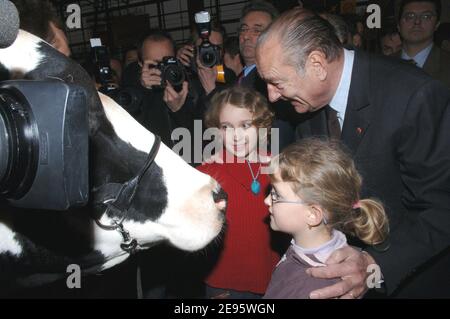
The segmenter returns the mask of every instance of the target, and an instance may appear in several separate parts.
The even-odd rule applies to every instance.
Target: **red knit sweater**
[[[263,202],[269,185],[268,175],[259,174],[258,180],[261,184],[261,192],[255,196],[251,191],[252,177],[247,163],[236,163],[236,157],[234,163],[224,164],[206,164],[198,167],[199,170],[211,176],[217,180],[228,195],[228,203],[226,215],[227,226],[224,238],[224,249],[220,254],[219,258],[212,271],[206,279],[207,284],[216,288],[231,289],[263,294],[270,280],[272,272],[280,257],[276,252],[271,249],[270,240],[270,227],[267,221],[269,213],[267,208]],[[254,174],[258,171],[259,164],[253,162],[251,166]]]

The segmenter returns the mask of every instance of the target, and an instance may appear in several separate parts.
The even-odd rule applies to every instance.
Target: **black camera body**
[[[112,87],[113,79],[113,72],[110,65],[110,57],[107,48],[104,46],[94,46],[91,51],[92,59],[95,68],[94,73],[97,83],[101,84],[101,87],[104,87],[104,92],[101,92],[106,94],[110,89],[107,87]]]
[[[197,50],[197,54],[201,63],[206,67],[210,68],[215,66],[221,64],[221,48],[218,46],[210,43],[208,39],[202,39],[202,43],[198,46]]]
[[[199,36],[202,40],[201,44],[197,48],[197,54],[201,63],[206,67],[210,68],[216,65],[221,64],[221,48],[218,46],[210,43],[209,38],[211,31],[211,22],[209,14],[207,11],[202,11],[195,14],[195,19],[198,30]]]
[[[183,83],[186,79],[185,71],[183,66],[176,57],[170,56],[165,56],[162,61],[155,66],[148,66],[150,67],[154,67],[160,70],[161,74],[161,85],[153,88],[166,88],[166,82],[169,82],[176,91],[179,92],[182,90]]]
[[[73,206],[85,205],[88,201],[89,194],[88,157],[88,135],[89,129],[87,99],[86,91],[80,86],[59,81],[44,81],[19,80],[0,82],[0,197],[8,200],[11,205],[25,208],[59,210],[65,210]]]
[[[143,95],[142,90],[136,87],[131,86],[127,87],[122,87],[120,88],[108,86],[109,87],[100,87],[98,91],[107,95],[113,99],[117,103],[129,113],[132,115],[137,115],[140,111],[140,107]]]
[[[107,49],[105,46],[97,45],[96,46],[92,46],[91,57],[94,68],[94,74],[96,82],[100,84],[98,91],[109,96],[113,99],[127,111],[131,114],[135,114],[139,111],[142,95],[136,88],[128,87],[119,89],[113,80],[113,71],[110,65],[110,57]]]

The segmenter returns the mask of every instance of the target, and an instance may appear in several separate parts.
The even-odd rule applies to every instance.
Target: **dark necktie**
[[[332,108],[328,105],[326,107],[326,111],[328,130],[329,138],[340,139],[341,135],[341,129],[339,121],[337,116],[337,112]]]
[[[244,77],[245,77],[244,68],[241,73],[238,75],[238,79],[237,81],[238,85],[241,85],[241,83]]]

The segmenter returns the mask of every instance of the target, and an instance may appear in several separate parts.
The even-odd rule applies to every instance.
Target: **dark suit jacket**
[[[430,297],[450,293],[450,253],[450,149],[450,91],[441,83],[434,80],[416,67],[399,62],[394,59],[375,56],[356,51],[347,108],[341,138],[350,150],[363,179],[363,187],[361,198],[374,197],[382,200],[386,207],[390,223],[390,235],[385,244],[367,249],[381,267],[388,294],[395,291],[401,297],[416,296]],[[325,113],[323,108],[316,112],[305,115],[305,120],[297,126],[298,138],[327,134]],[[429,282],[424,286],[417,283]]]
[[[262,80],[257,71],[256,66],[248,75],[242,78],[240,84],[247,87],[252,88],[259,92],[263,95],[267,97],[267,84]]]
[[[441,81],[450,89],[450,53],[442,49],[435,45],[434,45],[423,67],[424,71],[434,78]]]
[[[450,53],[447,51],[440,48],[436,45],[433,45],[432,49],[422,69],[433,78],[442,82],[450,89]],[[402,50],[394,55],[393,56],[401,59]]]

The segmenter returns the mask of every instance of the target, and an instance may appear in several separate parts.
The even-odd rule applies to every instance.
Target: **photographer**
[[[202,32],[198,27],[198,23],[194,26],[193,33],[193,44],[187,44],[180,48],[177,53],[177,57],[185,67],[197,74],[197,75],[205,94],[208,95],[215,89],[218,84],[220,85],[224,83],[227,85],[231,85],[235,83],[237,78],[233,71],[224,65],[222,67],[223,57],[223,44],[226,37],[226,33],[223,27],[216,23],[211,23],[209,34],[207,38],[214,50],[216,50],[218,55],[216,64],[211,67],[204,65],[197,53],[203,41],[201,36],[199,36]],[[223,81],[218,81],[218,68],[223,67],[224,79]],[[193,65],[193,61],[195,61],[195,65]]]
[[[167,79],[163,84],[163,78],[166,78],[162,71],[165,68],[171,76],[175,72],[175,79],[184,75],[184,71],[180,64],[170,64],[171,70],[167,69],[167,62],[177,63],[173,58],[175,54],[175,49],[174,42],[169,34],[163,31],[155,30],[147,34],[141,42],[138,48],[139,64],[141,68],[140,80],[143,92],[143,96],[140,105],[139,114],[135,117],[140,123],[155,134],[161,136],[162,140],[167,146],[172,147],[174,143],[171,138],[171,134],[174,129],[178,127],[185,127],[190,129],[193,124],[193,112],[194,105],[192,97],[188,93],[188,82],[184,81],[175,87]],[[172,56],[172,60],[167,61],[163,58]]]

